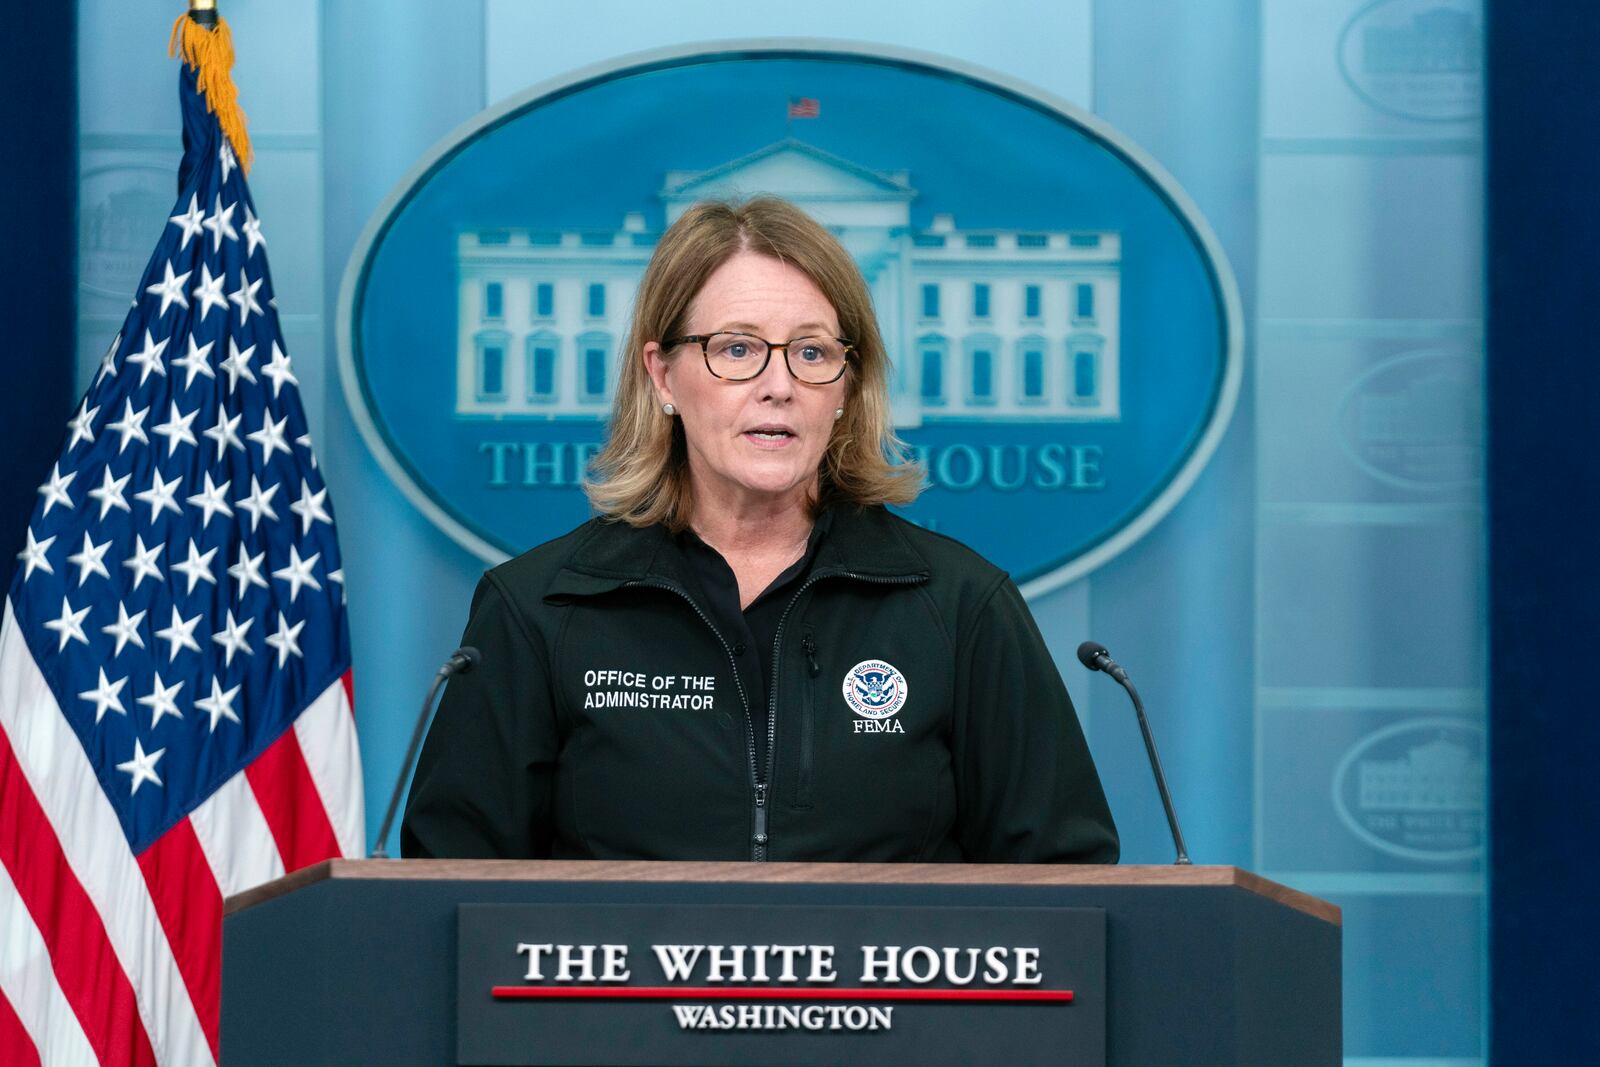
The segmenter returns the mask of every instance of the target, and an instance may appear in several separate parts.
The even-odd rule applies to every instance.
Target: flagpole
[[[218,15],[216,0],[189,0],[188,7],[188,14],[190,19],[197,24],[207,29],[214,29],[217,23]]]

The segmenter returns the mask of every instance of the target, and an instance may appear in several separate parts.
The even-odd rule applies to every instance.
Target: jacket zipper
[[[874,584],[914,584],[925,580],[923,576],[872,576],[846,571],[827,571],[811,575],[793,595],[784,610],[775,633],[769,698],[765,773],[757,778],[755,792],[757,839],[753,857],[756,861],[765,861],[769,841],[766,831],[766,805],[775,756],[777,697],[781,676],[780,666],[783,635],[789,615],[803,594],[813,585],[828,577],[845,577]],[[816,665],[812,647],[806,651],[814,669]],[[752,746],[752,762],[755,753]]]
[[[815,722],[816,688],[815,680],[821,672],[816,658],[817,648],[812,627],[807,625],[801,644],[807,658],[809,681],[802,687],[801,710],[801,728],[798,769],[795,777],[794,802],[798,809],[809,810],[814,804],[812,783],[816,726]]]
[[[786,605],[775,634],[768,713],[766,762],[764,769],[758,769],[753,718],[734,655],[725,638],[699,604],[679,585],[660,581],[632,580],[623,583],[625,588],[641,586],[666,590],[684,599],[724,648],[744,708],[747,728],[747,752],[753,795],[753,831],[750,858],[757,863],[766,861],[769,842],[768,825],[769,784],[774,764],[776,727],[777,695],[783,633],[790,613],[802,595],[813,585],[828,577],[845,577],[873,584],[914,584],[925,580],[925,576],[874,576],[846,571],[828,571],[808,577]],[[814,649],[806,649],[815,669]]]
[[[656,581],[633,580],[623,584],[628,587],[642,586],[660,589],[676,594],[687,602],[723,647],[739,692],[746,719],[747,756],[754,798],[754,832],[752,842],[752,860],[764,860],[767,837],[767,815],[766,810],[767,784],[758,774],[753,720],[747,695],[743,687],[735,657],[726,639],[701,607],[684,589],[672,583]]]

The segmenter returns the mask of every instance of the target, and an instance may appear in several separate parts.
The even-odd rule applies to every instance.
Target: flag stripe
[[[340,854],[338,842],[304,759],[296,732],[290,728],[245,770],[250,784],[275,840],[288,872]]]
[[[240,771],[190,814],[189,821],[221,893],[224,898],[281,876],[286,873],[271,831],[257,803],[244,772]]]
[[[55,978],[100,1061],[109,1063],[155,1064],[149,1036],[137,1009],[134,991],[109,942],[104,924],[74,873],[19,766],[6,732],[0,729],[0,859],[53,960]]]
[[[14,1030],[0,1018],[0,1063],[13,1064],[39,1063],[42,1058],[53,1065],[92,1067],[99,1062],[78,1019],[52,971],[47,945],[16,889],[5,866],[0,863],[0,1014],[8,1014],[18,1023]]]
[[[32,1039],[14,1010],[4,990],[0,987],[0,1056],[4,1057],[3,1062],[18,1067],[36,1067],[40,1062],[39,1055],[34,1046]],[[77,1062],[91,1064],[93,1058]]]
[[[137,858],[152,900],[214,1058],[219,1055],[218,1024],[220,1013],[220,955],[222,912],[222,898],[199,843],[187,820],[180,820]]]
[[[85,785],[98,781],[91,763],[69,726],[23,640],[8,597],[0,635],[0,725],[23,777],[34,785],[36,801],[59,844],[59,853],[89,898],[123,972],[132,982],[140,1018],[161,1063],[214,1063],[202,1029],[187,996],[170,947],[165,941],[144,881],[105,792]],[[49,855],[28,854],[28,864],[51,862]],[[110,982],[110,973],[100,972],[96,981]],[[57,958],[57,966],[79,964]],[[61,902],[51,902],[52,909],[59,911]]]
[[[294,725],[305,762],[323,809],[330,817],[340,854],[349,857],[361,855],[364,847],[364,798],[353,787],[360,779],[359,756],[354,718],[348,702],[347,672],[340,681],[331,686],[298,717]]]

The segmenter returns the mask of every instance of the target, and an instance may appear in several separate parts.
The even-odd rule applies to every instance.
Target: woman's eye
[[[750,353],[750,346],[744,342],[731,342],[724,348],[724,354],[730,358],[741,359],[747,357]]]
[[[799,355],[802,361],[807,362],[820,362],[825,358],[825,354],[821,347],[807,344],[799,349]]]

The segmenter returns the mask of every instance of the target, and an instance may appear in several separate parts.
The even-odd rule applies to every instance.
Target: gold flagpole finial
[[[188,0],[189,17],[197,24],[209,29],[214,28],[218,19],[218,13],[216,0]]]

